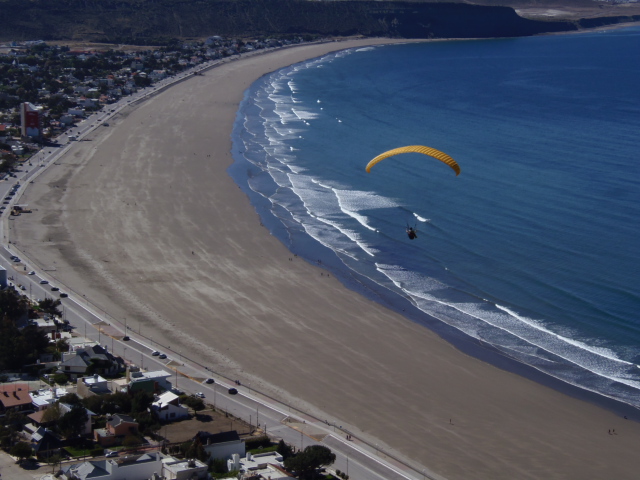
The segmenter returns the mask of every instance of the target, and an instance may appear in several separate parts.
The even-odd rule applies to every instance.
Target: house
[[[172,386],[168,380],[171,376],[170,372],[162,371],[144,372],[130,372],[130,379],[128,388],[130,393],[134,393],[137,391],[143,390],[152,393],[159,393],[167,390],[171,390]]]
[[[171,392],[167,391],[158,396],[149,409],[157,414],[160,421],[171,421],[189,417],[188,409],[180,404],[179,397]]]
[[[108,387],[108,381],[104,378],[97,374],[92,375],[94,376],[82,377],[77,379],[77,393],[79,397],[84,398],[91,396],[112,393]]]
[[[85,480],[89,479],[96,480],[145,480],[158,478],[163,469],[162,459],[165,457],[159,452],[140,455],[133,455],[124,457],[94,461],[87,461],[76,464],[62,466],[60,480]]]
[[[120,444],[125,437],[129,435],[138,435],[138,423],[131,417],[127,415],[121,415],[117,414],[108,418],[105,429],[94,429],[94,440],[102,446],[104,447],[108,447]]]
[[[0,415],[3,415],[10,411],[27,412],[33,410],[32,400],[28,390],[28,385],[24,383],[13,383],[9,384],[4,384],[0,385]]]
[[[81,346],[70,346],[70,352],[63,354],[63,358],[58,371],[67,374],[73,379],[86,374],[88,370],[92,373],[96,370],[107,375],[112,375],[116,374],[124,369],[124,360],[120,357],[116,357],[99,345]]]
[[[166,480],[184,480],[207,479],[208,477],[207,471],[208,469],[207,465],[199,460],[195,459],[185,460],[178,460],[172,457],[168,457],[162,460],[163,467],[162,470],[162,477]]]
[[[31,444],[37,457],[42,458],[46,458],[59,453],[63,445],[61,439],[54,432],[43,427],[39,427],[31,436]]]
[[[233,454],[231,459],[227,460],[227,465],[228,471],[238,471],[242,474],[240,478],[268,478],[272,480],[283,479],[294,479],[283,469],[283,458],[278,452],[269,452],[254,455],[247,453],[245,458],[241,458],[238,454]]]
[[[212,434],[208,432],[199,431],[192,440],[199,439],[210,458],[217,459],[229,459],[233,454],[237,454],[241,457],[245,457],[245,443],[239,437],[236,431],[231,431]]]
[[[33,406],[36,411],[37,412],[46,410],[50,405],[57,402],[59,398],[67,394],[67,390],[63,388],[48,388],[42,389],[30,394]]]

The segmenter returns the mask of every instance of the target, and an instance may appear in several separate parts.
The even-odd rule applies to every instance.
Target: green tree
[[[75,393],[67,393],[58,400],[62,403],[64,403],[70,405],[79,405],[83,402],[82,401]]]
[[[204,401],[200,398],[192,396],[181,396],[181,402],[188,407],[193,409],[196,413],[204,409],[205,407]]]
[[[93,395],[82,399],[83,405],[89,410],[97,414],[103,413],[103,409],[106,395]]]
[[[284,461],[284,466],[289,470],[294,472],[299,478],[305,480],[315,478],[318,468],[330,465],[335,461],[336,457],[329,448],[321,445],[313,445],[307,447],[301,452],[294,456],[290,457]]]
[[[44,412],[42,418],[42,422],[45,423],[53,422],[57,424],[62,417],[63,413],[59,403],[54,404],[49,406]]]
[[[278,444],[277,449],[276,451],[283,457],[283,461],[292,456],[293,452],[291,446],[286,443],[281,439]]]
[[[64,414],[58,423],[60,433],[67,438],[77,437],[81,434],[88,419],[88,415],[85,408],[82,404],[75,404],[77,405],[72,405],[70,410]]]
[[[185,452],[185,457],[189,459],[197,459],[206,462],[209,456],[205,450],[199,437],[196,437],[191,443]]]
[[[131,397],[127,394],[123,392],[116,392],[110,395],[106,395],[104,401],[101,413],[104,414],[130,413],[132,408],[132,404]],[[94,410],[92,408],[93,413],[99,413]]]
[[[26,442],[18,442],[11,448],[10,453],[13,456],[17,457],[20,462],[31,457],[33,452],[32,448],[30,444]]]
[[[52,315],[61,316],[62,312],[58,308],[61,304],[61,299],[46,298],[39,301],[38,305],[43,312],[47,313]]]
[[[55,373],[51,378],[51,382],[52,380],[53,384],[64,385],[68,382],[68,378],[66,374],[62,373]]]
[[[145,412],[149,409],[154,400],[153,394],[144,390],[140,390],[134,394],[131,403],[131,412],[134,416],[136,413]]]
[[[18,320],[27,313],[28,306],[28,302],[26,298],[13,289],[5,289],[0,291],[0,316],[8,319],[9,321],[14,322]]]
[[[133,448],[138,446],[142,443],[141,439],[137,436],[133,435],[129,435],[124,438],[123,442],[123,446],[127,448]]]

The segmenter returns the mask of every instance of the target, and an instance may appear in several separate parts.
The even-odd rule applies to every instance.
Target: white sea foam
[[[516,314],[512,310],[485,302],[454,302],[445,300],[442,293],[451,288],[438,281],[401,268],[387,265],[376,265],[377,269],[413,300],[414,304],[420,309],[470,336],[508,350],[515,359],[519,356],[517,352],[529,356],[528,363],[548,373],[549,368],[547,354],[551,355],[589,371],[599,377],[624,384],[640,390],[640,379],[637,374],[631,375],[629,371],[633,364],[619,359],[610,349],[599,348],[559,335],[543,326],[540,322]]]
[[[311,140],[316,133],[309,128],[315,119],[323,118],[321,100],[311,97],[305,106],[305,85],[294,81],[295,72],[310,68],[320,68],[344,56],[373,49],[363,47],[303,63],[275,74],[268,79],[265,89],[256,93],[256,103],[261,110],[259,116],[264,119],[264,139],[256,129],[256,123],[245,122],[247,136],[243,138],[245,150],[253,149],[247,159],[265,170],[280,188],[270,197],[278,216],[286,220],[287,229],[291,223],[283,209],[312,237],[324,246],[358,262],[372,255],[387,260],[384,249],[374,248],[380,238],[389,238],[378,222],[388,221],[375,209],[399,207],[398,203],[370,192],[359,191],[347,185],[337,187],[335,181],[318,180],[310,172],[315,170],[299,166],[295,148],[286,142],[308,135]],[[518,313],[513,309],[455,290],[444,283],[397,266],[371,262],[376,268],[367,271],[368,278],[408,299],[422,311],[480,341],[489,343],[507,355],[569,383],[578,384],[583,388],[603,394],[614,384],[628,385],[634,389],[640,389],[640,375],[635,365],[618,357],[614,351],[590,341],[572,337],[567,331],[554,331],[554,325]],[[450,279],[456,279],[453,265],[438,265],[441,271],[447,272],[451,266]],[[426,224],[430,219],[412,211],[413,218]],[[334,114],[334,122],[342,120]],[[599,381],[602,388],[593,387]]]

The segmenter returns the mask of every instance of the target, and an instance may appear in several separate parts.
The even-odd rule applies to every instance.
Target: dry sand
[[[246,197],[225,172],[232,162],[230,134],[243,91],[264,73],[332,50],[367,43],[361,41],[297,47],[228,63],[171,88],[119,117],[34,183],[23,200],[39,210],[10,221],[12,237],[29,258],[78,295],[84,295],[115,319],[124,322],[160,343],[242,381],[351,428],[451,479],[578,478],[636,478],[639,465],[640,428],[638,424],[467,356],[431,332],[349,290],[318,268],[295,257],[265,229]]]

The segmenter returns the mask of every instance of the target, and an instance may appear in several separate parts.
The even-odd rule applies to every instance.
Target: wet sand
[[[410,458],[451,479],[578,478],[636,478],[640,461],[636,452],[640,439],[640,425],[591,404],[568,396],[464,354],[432,332],[343,287],[336,279],[293,255],[264,228],[247,198],[225,172],[232,162],[230,133],[244,90],[261,75],[281,67],[334,50],[373,41],[349,42],[302,46],[230,62],[173,87],[121,114],[34,182],[21,201],[38,210],[10,221],[12,238],[28,258],[79,297],[84,296],[115,321],[125,323],[157,342],[242,382],[353,430],[361,436]]]

